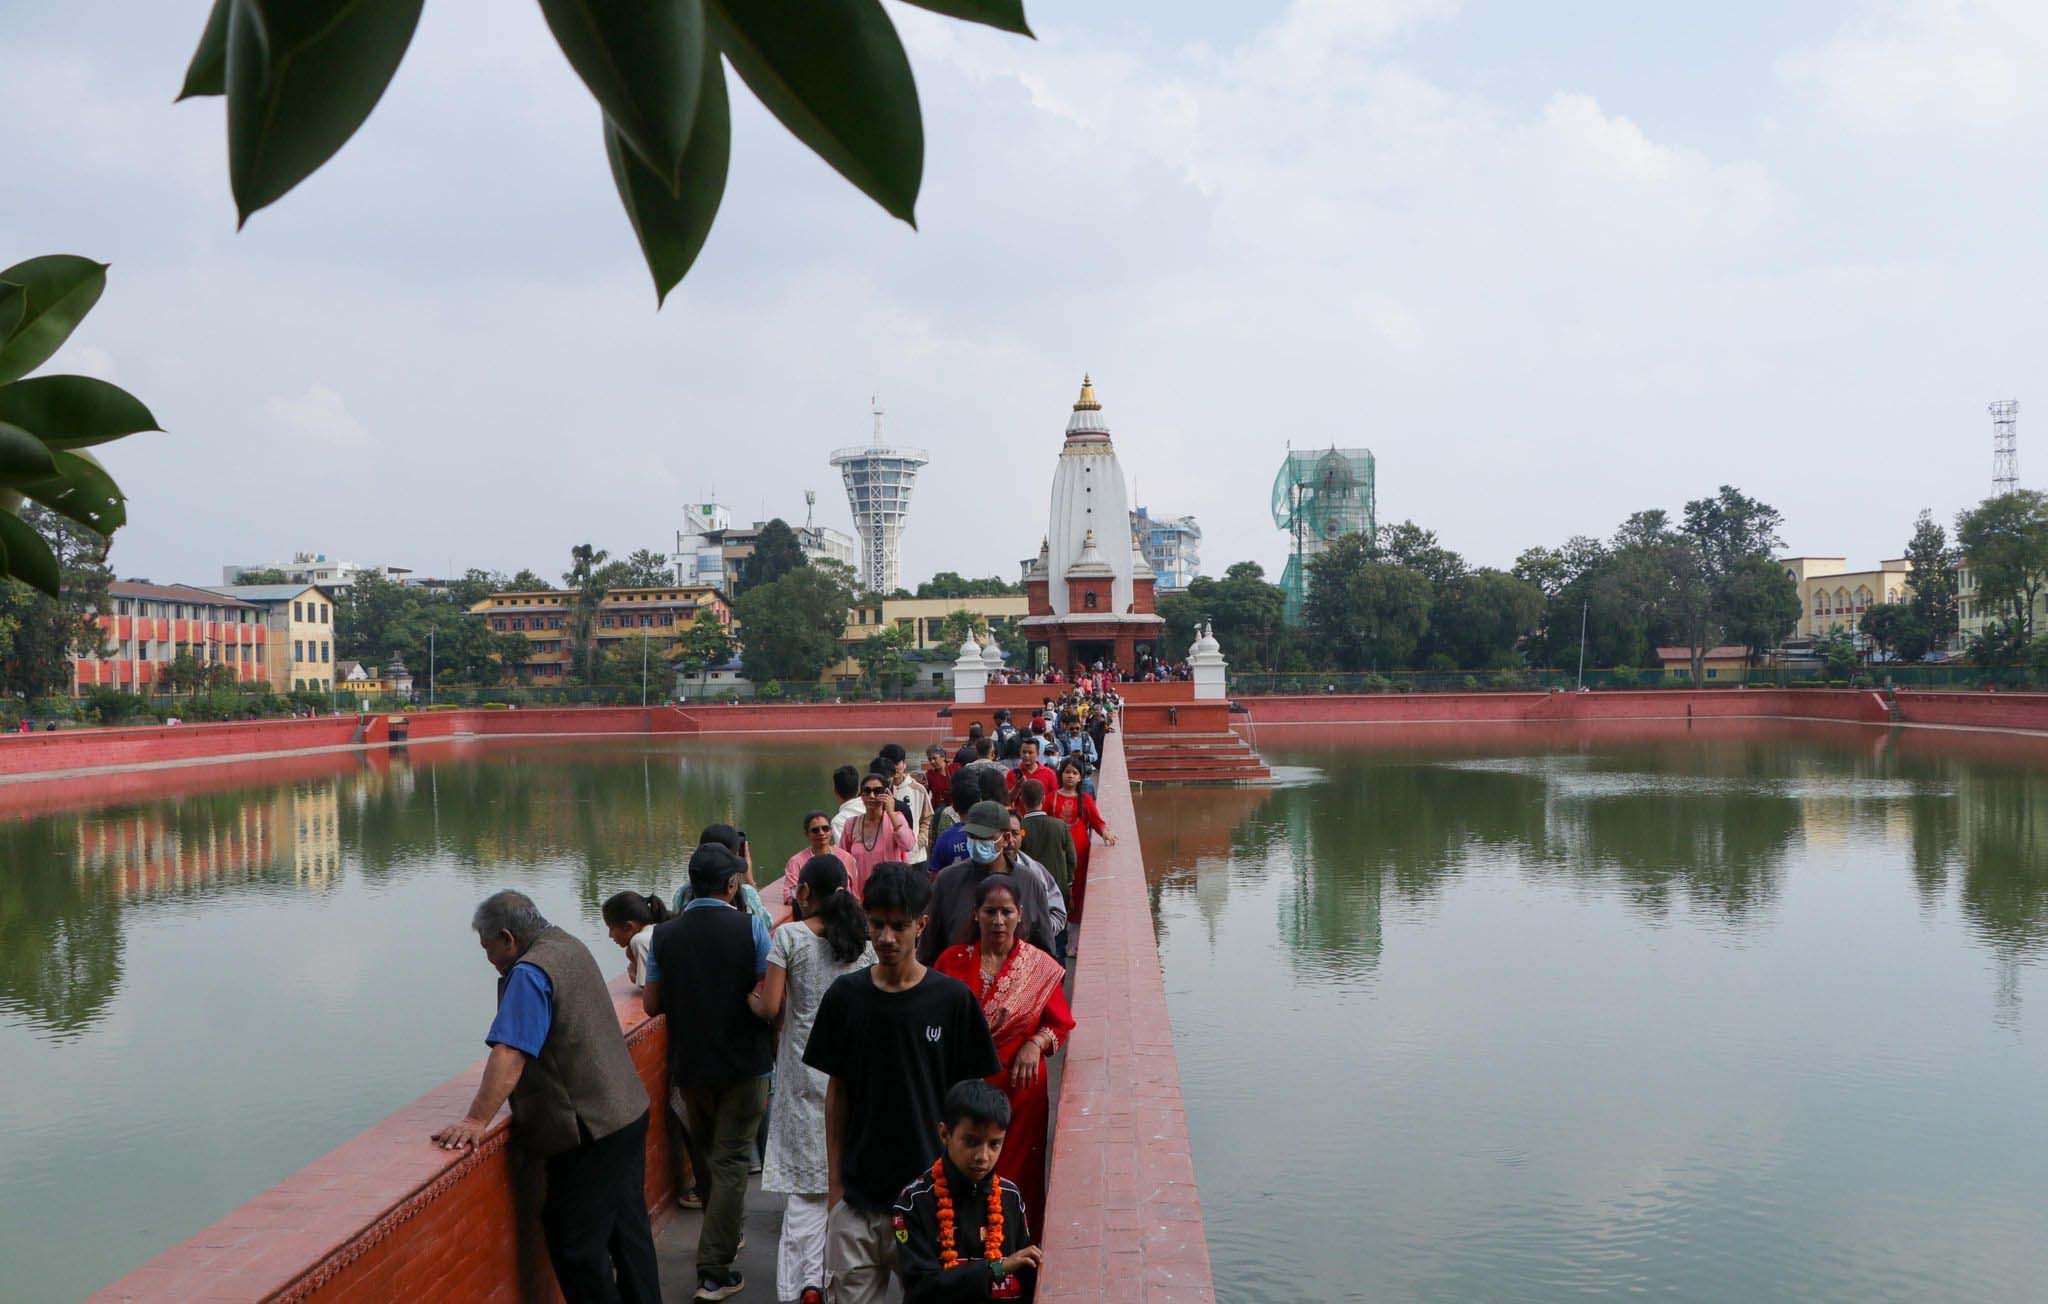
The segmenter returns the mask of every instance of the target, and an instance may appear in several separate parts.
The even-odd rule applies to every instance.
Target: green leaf
[[[0,385],[19,379],[51,356],[96,302],[104,289],[106,265],[72,255],[53,255],[34,258],[0,271],[0,280],[23,288],[23,311],[14,328],[0,336]]]
[[[701,93],[691,137],[678,174],[679,186],[672,187],[629,148],[615,124],[605,121],[606,150],[619,193],[657,287],[657,307],[694,262],[707,237],[719,207],[727,177],[730,147],[730,111],[724,76],[717,49],[707,44],[702,51]]]
[[[368,117],[398,68],[417,25],[424,0],[231,0],[226,47],[230,179],[241,221],[280,198],[332,157]]]
[[[705,22],[702,0],[540,0],[540,8],[562,50],[611,123],[640,157],[675,190],[675,181],[690,140],[704,70]]]
[[[105,381],[83,376],[54,375],[31,378],[0,388],[0,422],[13,423],[54,448],[78,448],[107,442],[136,432],[161,430],[149,409],[126,391]]]
[[[4,567],[4,574],[27,583],[54,598],[60,596],[61,578],[57,559],[41,536],[18,516],[8,512],[0,512],[0,567]]]
[[[59,452],[54,454],[58,475],[54,479],[24,486],[23,491],[32,499],[103,536],[109,535],[126,523],[125,496],[113,479],[95,459],[82,453]]]
[[[0,341],[4,341],[20,324],[26,312],[26,293],[22,286],[12,282],[0,281]]]
[[[11,486],[25,485],[49,478],[58,472],[52,452],[43,442],[21,427],[0,420],[0,485]],[[0,387],[0,397],[8,392]]]
[[[1026,22],[1021,0],[905,0],[910,4],[953,18],[980,23],[1019,35],[1034,37]]]
[[[176,101],[201,96],[219,96],[225,93],[225,73],[228,18],[232,0],[215,0],[198,45],[188,65],[185,81]]]
[[[905,51],[878,0],[708,0],[714,38],[757,97],[794,135],[891,214],[915,226],[914,207],[921,181],[923,138],[915,84]]]

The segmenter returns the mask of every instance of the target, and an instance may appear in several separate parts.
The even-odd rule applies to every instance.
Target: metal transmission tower
[[[883,596],[901,587],[900,543],[918,470],[930,460],[925,450],[886,444],[883,437],[883,410],[877,400],[873,409],[873,435],[869,445],[835,449],[829,463],[841,470],[861,547],[861,580],[868,589]]]
[[[1306,603],[1308,561],[1340,538],[1352,534],[1372,535],[1376,525],[1376,472],[1374,455],[1367,449],[1331,449],[1323,450],[1289,450],[1273,485],[1271,506],[1275,526],[1291,533],[1294,546],[1279,585],[1286,594],[1286,611],[1289,622],[1299,622]]]
[[[1988,409],[1993,418],[1994,440],[1993,468],[1994,496],[2008,494],[2016,491],[2018,478],[2017,465],[2016,430],[2017,400],[1994,401]]]

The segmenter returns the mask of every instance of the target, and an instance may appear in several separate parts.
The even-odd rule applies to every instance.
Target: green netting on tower
[[[1375,528],[1376,495],[1374,454],[1368,449],[1332,449],[1289,451],[1272,486],[1272,514],[1276,526],[1290,534],[1288,561],[1280,581],[1287,601],[1287,619],[1292,623],[1300,621],[1307,591],[1307,563],[1337,539],[1353,534],[1371,534]]]

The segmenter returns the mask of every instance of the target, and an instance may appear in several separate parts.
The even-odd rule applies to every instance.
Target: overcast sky
[[[504,0],[432,0],[409,56],[369,124],[314,178],[235,233],[220,100],[171,105],[208,0],[0,0],[8,113],[0,118],[0,261],[64,251],[113,263],[106,297],[50,369],[99,374],[133,389],[168,428],[107,451],[132,505],[113,558],[119,574],[210,583],[221,565],[310,550],[437,573],[473,566],[560,572],[571,544],[668,548],[684,502],[716,495],[741,517],[800,517],[810,487],[826,524],[851,524],[828,451],[867,438],[869,394],[881,394],[892,439],[930,449],[906,539],[906,579],[946,569],[1011,576],[1044,532],[1052,465],[1082,371],[1092,372],[1138,502],[1202,521],[1205,569],[1285,559],[1268,496],[1284,446],[1365,445],[1378,455],[1381,520],[1415,518],[1480,564],[1733,483],[1783,509],[1789,550],[1869,561],[1896,554],[1921,506],[1946,519],[1990,489],[1989,400],[2019,398],[2023,484],[2048,473],[2044,346],[2041,146],[2048,117],[2048,7],[2035,0],[1853,0],[1695,5],[1494,0],[1027,0],[1035,43],[892,5],[917,73],[928,145],[918,232],[893,221],[783,132],[734,81],[737,138],[725,205],[698,266],[660,313],[604,164],[597,110],[554,49],[535,6]]]

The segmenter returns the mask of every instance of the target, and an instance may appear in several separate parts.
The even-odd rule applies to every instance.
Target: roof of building
[[[309,590],[318,590],[325,596],[332,597],[324,586],[311,584],[288,583],[259,585],[207,586],[209,592],[237,598],[251,603],[264,604],[291,600],[301,596]]]
[[[246,607],[257,610],[257,604],[226,595],[217,590],[180,584],[162,585],[138,581],[117,580],[109,584],[109,596],[119,598],[162,600]]]
[[[1749,654],[1749,648],[1737,645],[1722,645],[1703,650],[1703,660],[1746,659]],[[1657,647],[1656,653],[1660,661],[1690,661],[1691,649],[1686,647]]]
[[[1082,551],[1074,562],[1065,569],[1063,579],[1113,577],[1115,572],[1099,551],[1093,530],[1085,533]]]

